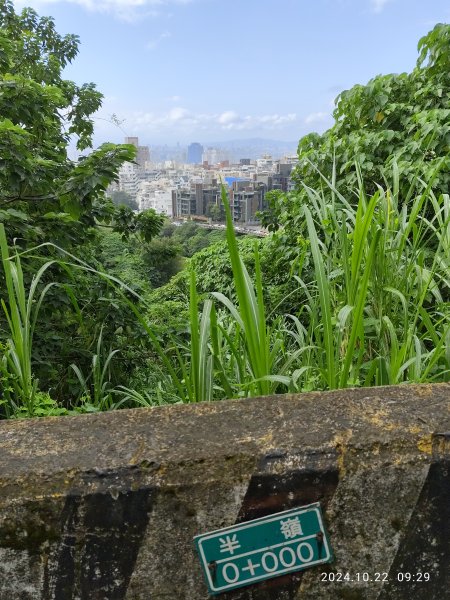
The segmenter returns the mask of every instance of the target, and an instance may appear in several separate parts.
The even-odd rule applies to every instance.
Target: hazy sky
[[[357,83],[365,83],[376,74],[411,71],[417,58],[417,41],[438,22],[450,22],[450,0],[29,0],[15,1],[16,9],[31,5],[39,14],[54,16],[58,33],[75,33],[81,37],[80,53],[64,75],[80,84],[93,81],[106,98],[96,121],[96,144],[106,141],[121,142],[124,135],[138,135],[144,144],[200,142],[255,137],[295,141],[309,131],[323,131],[331,125],[334,100],[339,92]],[[113,113],[122,121],[122,130],[108,122]]]

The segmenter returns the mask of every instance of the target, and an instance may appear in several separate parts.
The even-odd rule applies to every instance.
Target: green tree
[[[267,210],[256,212],[256,217],[260,218],[262,226],[272,232],[277,230],[279,226],[278,218],[278,214],[279,210],[278,206],[283,196],[283,192],[280,190],[271,190],[265,194],[265,202],[267,205]]]
[[[370,198],[380,186],[390,186],[392,194],[409,204],[423,191],[425,185],[429,184],[436,197],[449,191],[450,183],[450,25],[438,24],[418,44],[419,54],[416,67],[411,73],[379,75],[364,85],[357,85],[339,95],[334,113],[335,124],[322,135],[312,132],[301,139],[298,148],[299,162],[294,172],[295,191],[268,197],[269,207],[262,215],[262,222],[277,234],[269,239],[268,251],[273,257],[269,280],[281,286],[280,302],[285,297],[280,307],[287,312],[294,312],[296,306],[306,300],[294,291],[299,285],[292,277],[302,270],[302,279],[315,278],[309,254],[309,237],[306,227],[304,212],[305,205],[315,209],[322,205],[321,230],[334,227],[328,212],[340,205],[342,197],[354,207],[358,202],[362,189]]]
[[[106,187],[116,179],[120,165],[135,158],[135,148],[130,145],[105,144],[92,151],[93,115],[101,106],[102,96],[92,83],[79,85],[62,77],[64,67],[73,61],[79,51],[79,38],[74,35],[58,35],[52,17],[40,17],[29,7],[16,15],[11,0],[1,0],[0,5],[0,222],[4,223],[8,241],[27,249],[43,242],[51,242],[70,251],[76,245],[76,255],[91,264],[96,264],[101,237],[97,225],[106,225],[121,234],[122,238],[137,238],[139,243],[149,243],[159,232],[164,218],[152,211],[135,214],[129,206],[115,206],[105,194]],[[129,364],[137,364],[136,352],[127,354],[131,338],[136,340],[136,330],[124,305],[114,301],[113,294],[106,282],[91,274],[52,263],[38,284],[47,290],[36,325],[32,356],[33,373],[43,390],[51,390],[52,396],[67,401],[76,394],[74,375],[68,374],[68,365],[73,362],[88,369],[101,330],[106,346],[119,348],[124,371],[116,367],[117,377],[129,371]],[[39,260],[23,259],[24,289],[28,289],[34,273],[41,267]],[[42,256],[60,259],[61,255],[54,248],[47,246],[38,250]],[[70,160],[68,152],[71,143],[84,155],[76,161]],[[3,269],[0,269],[0,298],[7,303]],[[1,310],[0,342],[7,336],[5,316]],[[136,275],[132,273],[136,286],[141,285]]]
[[[196,253],[216,242],[224,239],[225,235],[224,231],[210,230],[194,222],[189,221],[178,227],[174,227],[174,231],[171,233],[173,240],[181,244],[183,257],[191,257]]]
[[[318,190],[323,184],[320,173],[331,180],[335,171],[340,191],[358,187],[358,170],[355,163],[360,166],[367,193],[374,193],[377,185],[390,178],[394,160],[400,169],[405,190],[419,178],[428,181],[442,162],[441,168],[433,183],[433,189],[437,194],[449,192],[450,175],[450,25],[439,24],[418,42],[419,54],[416,67],[411,73],[393,74],[376,76],[365,85],[356,85],[338,96],[334,113],[335,125],[322,135],[313,133],[301,138],[298,148],[299,164],[295,172],[298,189],[302,190],[304,185]]]
[[[93,123],[92,116],[101,106],[102,97],[93,83],[78,85],[62,77],[63,68],[74,60],[78,52],[79,40],[75,35],[62,36],[57,34],[52,17],[39,17],[33,9],[27,7],[19,14],[15,13],[11,0],[3,0],[0,5],[0,221],[5,222],[9,239],[14,237],[34,241],[54,241],[60,244],[76,243],[86,235],[86,229],[100,221],[112,223],[124,236],[136,229],[133,211],[116,221],[116,210],[113,204],[105,199],[105,190],[109,183],[117,178],[118,170],[122,162],[133,160],[136,150],[130,145],[105,144],[74,162],[68,158],[69,143],[74,140],[79,151],[89,150],[92,145]],[[147,218],[146,225],[152,225]]]
[[[138,205],[135,199],[128,193],[124,191],[112,191],[111,196],[112,202],[116,205],[120,205],[122,204],[127,206],[134,211],[138,210]]]
[[[213,203],[209,203],[207,208],[206,215],[216,222],[223,221],[225,220],[224,216],[222,213],[221,209],[217,204]]]
[[[173,238],[164,237],[160,237],[150,241],[149,243],[144,245],[143,250],[143,257],[147,270],[149,279],[153,287],[159,287],[165,284],[182,268],[181,247]]]

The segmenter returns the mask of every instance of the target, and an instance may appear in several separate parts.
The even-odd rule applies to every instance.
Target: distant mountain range
[[[291,147],[296,148],[298,144],[298,140],[296,141],[284,141],[261,138],[248,138],[246,139],[236,139],[232,140],[203,143],[203,147],[208,146],[227,148],[232,148],[245,146],[262,147],[268,146],[275,147]]]
[[[204,147],[213,147],[222,149],[234,154],[238,153],[241,156],[232,158],[249,158],[254,159],[259,157],[263,154],[270,154],[275,157],[281,156],[287,154],[296,154],[298,141],[283,141],[259,138],[251,138],[247,139],[237,139],[233,140],[212,142],[203,144]]]
[[[289,155],[296,155],[297,151],[298,141],[283,141],[259,138],[249,138],[247,139],[238,139],[222,141],[200,142],[205,150],[209,148],[215,148],[224,152],[224,158],[228,158],[233,161],[237,161],[242,158],[248,158],[253,160],[261,157],[265,154],[270,154],[274,159]],[[178,144],[177,146],[171,145],[150,145],[152,160],[176,160],[182,162],[186,160],[187,152],[187,145]],[[198,140],[191,140],[194,142],[200,141]]]

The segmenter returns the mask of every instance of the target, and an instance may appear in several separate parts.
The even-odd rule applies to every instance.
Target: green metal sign
[[[194,537],[210,594],[217,594],[233,589],[324,563],[331,562],[333,557],[328,537],[324,527],[320,504],[317,503],[274,514]]]

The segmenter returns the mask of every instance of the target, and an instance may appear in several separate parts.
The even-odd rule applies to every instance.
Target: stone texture
[[[276,600],[314,599],[371,600],[447,598],[450,584],[450,384],[348,390],[124,411],[91,415],[0,423],[0,600],[205,600],[208,596],[192,541],[194,535],[313,502],[321,502],[335,557],[334,563],[220,595],[228,600]],[[402,573],[429,572],[431,581],[400,581]],[[332,573],[349,573],[352,581],[330,581]],[[357,581],[365,572],[372,581]]]

